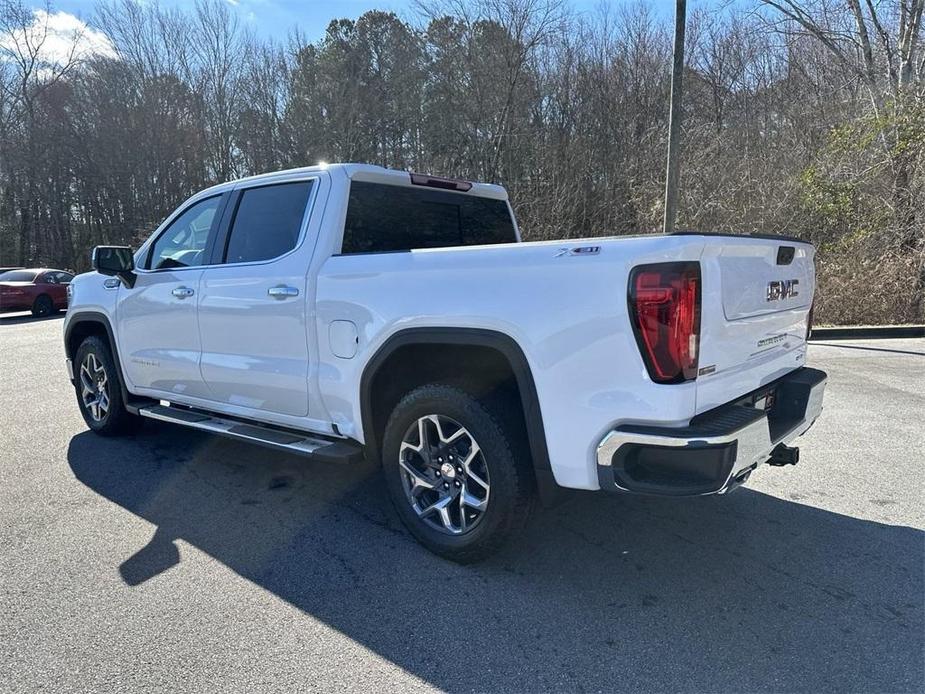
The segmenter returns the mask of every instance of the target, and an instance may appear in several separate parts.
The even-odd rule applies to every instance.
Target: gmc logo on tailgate
[[[796,278],[791,280],[771,281],[767,287],[767,302],[799,296],[797,289],[799,282]]]

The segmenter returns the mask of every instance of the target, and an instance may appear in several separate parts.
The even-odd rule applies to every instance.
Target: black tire
[[[107,342],[96,336],[89,336],[83,340],[76,353],[73,363],[76,396],[81,413],[89,428],[96,433],[103,436],[115,436],[133,432],[141,422],[141,418],[128,412],[123,400],[120,375]],[[87,382],[99,389],[100,377],[105,378],[104,385],[107,398],[104,411],[99,402],[99,390],[88,390],[86,399],[84,387]],[[87,402],[97,400],[97,409]]]
[[[479,561],[495,552],[526,525],[533,508],[535,496],[535,482],[525,443],[525,437],[514,422],[506,420],[504,407],[481,401],[462,389],[440,384],[420,386],[406,395],[394,409],[386,425],[383,439],[382,462],[388,490],[400,518],[414,537],[433,553],[461,564]],[[402,442],[420,419],[432,414],[454,421],[466,429],[481,450],[480,469],[488,475],[490,490],[485,492],[486,508],[469,530],[456,535],[434,528],[415,511],[405,486],[411,479],[400,464]],[[460,472],[459,478],[465,488],[473,482]],[[436,461],[427,473],[437,477]],[[455,514],[469,512],[460,504]],[[458,522],[457,526],[462,527],[466,522]]]
[[[33,316],[38,317],[44,317],[52,314],[55,311],[53,302],[50,296],[43,294],[36,298],[31,309]]]

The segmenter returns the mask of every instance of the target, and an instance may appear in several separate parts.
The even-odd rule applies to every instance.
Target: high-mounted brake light
[[[411,173],[410,175],[412,184],[448,190],[454,190],[464,192],[469,191],[472,187],[472,183],[468,181],[438,177],[422,174]]]
[[[673,262],[639,266],[632,270],[629,285],[629,310],[637,343],[651,379],[658,383],[676,383],[695,379],[698,371],[701,289],[701,276],[699,262]]]

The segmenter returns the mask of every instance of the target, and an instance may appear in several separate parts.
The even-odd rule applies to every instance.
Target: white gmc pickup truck
[[[418,541],[444,557],[463,562],[484,558],[525,523],[536,498],[549,499],[561,488],[676,496],[724,494],[744,482],[758,465],[796,463],[798,450],[787,445],[807,430],[821,412],[826,375],[804,365],[814,289],[814,248],[794,238],[685,234],[524,243],[502,187],[351,164],[337,164],[279,172],[222,184],[195,195],[172,213],[138,250],[109,246],[94,249],[92,272],[74,278],[64,329],[67,366],[88,427],[103,436],[126,432],[145,418],[166,421],[325,461],[381,463],[386,486],[401,518]]]

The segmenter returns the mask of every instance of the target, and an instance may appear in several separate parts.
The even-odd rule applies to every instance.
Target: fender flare
[[[111,324],[107,315],[99,311],[92,310],[76,311],[69,316],[67,325],[64,332],[64,341],[65,353],[68,360],[73,360],[74,356],[70,349],[71,336],[75,327],[82,324],[92,323],[103,327],[105,331],[109,345],[118,374],[123,403],[128,405],[132,396],[127,389],[117,345]]]
[[[514,374],[523,407],[523,412],[533,466],[540,495],[544,502],[552,501],[553,491],[559,489],[552,474],[541,410],[535,384],[530,366],[519,344],[507,334],[494,330],[474,328],[434,327],[415,327],[398,331],[389,337],[366,363],[360,381],[360,407],[365,444],[369,459],[378,460],[380,443],[376,438],[372,408],[372,384],[380,368],[397,349],[411,345],[421,344],[487,347],[496,350],[508,361]]]

